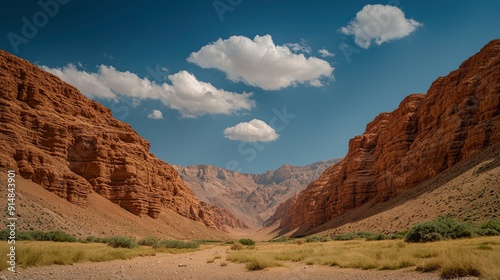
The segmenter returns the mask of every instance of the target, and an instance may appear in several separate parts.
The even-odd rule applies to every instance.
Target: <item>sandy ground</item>
[[[151,257],[139,257],[132,260],[121,260],[99,263],[84,263],[67,266],[61,266],[37,267],[19,270],[15,274],[7,271],[0,272],[0,279],[123,279],[201,279],[206,280],[217,279],[232,279],[236,280],[247,279],[365,279],[424,279],[428,280],[439,279],[438,275],[433,273],[421,273],[412,271],[412,268],[392,271],[345,269],[316,265],[307,265],[300,263],[287,262],[285,267],[270,268],[260,271],[247,271],[243,264],[236,264],[228,261],[226,266],[219,265],[225,261],[228,246],[216,246],[201,251],[179,254],[163,254]],[[216,259],[214,263],[207,263],[207,260],[212,258],[216,255],[220,255],[222,259]]]

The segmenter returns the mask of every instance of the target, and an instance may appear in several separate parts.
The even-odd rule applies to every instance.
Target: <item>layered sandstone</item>
[[[208,165],[198,165],[185,167],[181,166],[175,166],[179,172],[180,176],[193,191],[199,199],[224,208],[229,210],[250,226],[257,228],[262,227],[264,221],[268,219],[275,210],[278,205],[302,190],[312,181],[320,176],[323,171],[329,166],[341,160],[339,159],[318,162],[305,166],[298,166],[284,165],[276,170],[268,171],[262,174],[246,174],[228,170]]]
[[[136,215],[157,218],[164,207],[170,209],[181,215],[197,221],[201,221],[207,226],[221,229],[227,226],[244,228],[245,224],[223,209],[200,202],[179,177],[176,169],[149,153],[149,143],[138,135],[129,125],[113,118],[111,111],[98,103],[83,96],[77,89],[25,60],[18,58],[4,51],[0,51],[0,170],[15,169],[21,176],[38,184],[62,198],[83,207],[87,205],[89,195],[92,191],[97,193]]]
[[[463,62],[459,68],[445,77],[438,78],[431,86],[426,94],[413,94],[404,99],[395,111],[381,114],[368,124],[365,133],[350,140],[348,152],[344,160],[328,169],[317,181],[313,182],[296,198],[296,202],[288,209],[284,206],[279,210],[286,213],[273,218],[281,218],[281,226],[283,231],[295,229],[303,233],[368,202],[381,203],[440,173],[448,168],[493,144],[500,142],[500,40],[494,40],[485,46],[480,52]]]

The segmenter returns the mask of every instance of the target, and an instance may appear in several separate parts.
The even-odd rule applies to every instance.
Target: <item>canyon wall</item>
[[[382,113],[368,124],[364,133],[350,140],[348,153],[342,161],[326,170],[320,178],[312,183],[294,199],[294,203],[287,202],[278,208],[278,212],[270,219],[269,223],[280,221],[282,231],[298,229],[297,233],[303,233],[370,201],[380,203],[388,200],[426,180],[493,144],[500,142],[500,40],[494,40],[482,48],[480,52],[463,62],[458,69],[434,81],[426,94],[413,94],[404,99],[396,110],[390,113]]]
[[[133,130],[130,125],[113,118],[111,111],[95,101],[87,99],[74,87],[62,81],[57,77],[40,69],[27,61],[14,56],[4,51],[0,51],[0,170],[15,169],[21,176],[38,184],[62,198],[82,207],[87,206],[87,197],[92,190],[136,215],[157,218],[163,207],[173,210],[181,215],[203,223],[210,227],[222,229],[226,227],[247,227],[244,223],[224,209],[200,202],[195,195],[182,181],[174,167],[158,159],[149,152],[150,144]]]

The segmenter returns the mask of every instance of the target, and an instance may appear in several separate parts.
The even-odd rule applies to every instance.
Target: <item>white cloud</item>
[[[254,119],[249,122],[242,122],[232,127],[229,127],[224,130],[225,137],[231,140],[235,140],[245,142],[266,142],[275,141],[279,136],[271,126],[262,121],[257,119]]]
[[[93,73],[88,73],[84,71],[78,70],[74,64],[69,64],[62,68],[51,68],[44,66],[40,68],[57,76],[66,82],[74,86],[80,90],[84,95],[90,98],[96,98],[111,99],[116,100],[117,96],[100,78],[99,74]]]
[[[97,73],[91,73],[77,69],[72,63],[62,68],[51,68],[41,65],[42,69],[56,75],[66,82],[75,86],[86,96],[90,98],[98,98],[116,100],[121,99],[131,99],[138,103],[142,100],[147,99],[159,100],[168,107],[178,110],[184,118],[195,118],[207,114],[232,114],[242,110],[249,110],[255,107],[255,101],[251,100],[252,93],[235,93],[219,89],[208,83],[197,80],[193,74],[183,71],[168,76],[171,84],[165,83],[159,84],[146,78],[140,78],[135,74],[128,71],[122,72],[111,66],[101,65]]]
[[[159,110],[154,109],[150,114],[149,113],[147,117],[151,119],[160,120],[158,119],[163,119],[163,115],[161,111]]]
[[[307,44],[306,40],[303,39],[302,38],[300,43],[287,43],[283,45],[286,46],[291,50],[296,53],[300,52],[310,54],[312,50],[310,46]]]
[[[406,37],[422,24],[412,19],[407,19],[402,11],[398,7],[387,5],[375,4],[377,5],[367,5],[363,7],[363,9],[356,14],[356,18],[351,21],[348,26],[343,27],[339,30],[344,34],[349,35],[354,35],[356,44],[361,47],[366,49],[370,47],[373,40],[378,46],[385,42]]]
[[[329,51],[325,49],[321,49],[319,50],[318,51],[322,57],[332,57],[335,55]]]
[[[220,39],[210,44],[203,47],[197,52],[191,53],[187,60],[203,68],[214,68],[225,72],[228,79],[235,82],[240,81],[250,85],[259,87],[266,90],[275,90],[303,83],[309,83],[318,84],[319,78],[331,78],[333,69],[328,62],[315,57],[306,57],[302,54],[293,53],[286,45],[281,46],[275,45],[270,35],[257,36],[252,40],[243,36],[232,36],[227,40]]]

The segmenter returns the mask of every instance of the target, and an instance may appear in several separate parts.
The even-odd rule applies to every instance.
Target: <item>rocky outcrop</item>
[[[278,205],[299,192],[307,186],[307,184],[315,179],[329,166],[341,160],[335,158],[334,160],[324,161],[301,167],[288,165],[284,165],[276,170],[268,171],[263,174],[245,174],[208,165],[200,165],[184,167],[182,166],[175,166],[179,172],[180,176],[193,191],[200,200],[228,209],[240,219],[244,221],[250,226],[257,228],[262,227],[263,223],[272,215]]]
[[[86,98],[75,88],[24,60],[16,57],[4,51],[0,51],[0,146],[0,170],[16,169],[21,176],[41,185],[46,189],[75,204],[86,207],[88,193],[94,191],[136,215],[157,218],[163,207],[171,209],[185,217],[200,221],[211,227],[223,228],[224,225],[238,227],[244,227],[243,223],[223,209],[200,202],[179,177],[176,169],[149,153],[149,143],[138,135],[129,125],[113,118],[111,111],[98,103]]]
[[[281,227],[283,231],[298,229],[297,233],[301,234],[369,201],[380,203],[396,196],[400,193],[414,187],[419,183],[430,178],[487,147],[500,141],[500,40],[494,40],[485,46],[480,52],[463,62],[459,68],[445,77],[438,78],[431,86],[426,94],[413,94],[404,99],[395,111],[381,114],[368,124],[365,133],[350,140],[348,152],[344,160],[328,169],[319,179],[313,182],[296,198],[296,202],[283,214],[273,218],[281,218]],[[285,204],[280,211],[286,211]]]

